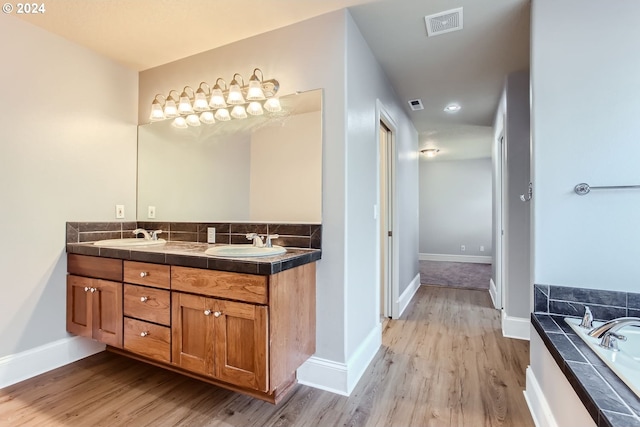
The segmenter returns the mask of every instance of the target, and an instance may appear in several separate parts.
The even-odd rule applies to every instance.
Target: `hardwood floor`
[[[534,426],[521,390],[525,387],[525,369],[528,363],[528,342],[503,338],[500,331],[499,313],[492,309],[488,293],[483,291],[422,286],[401,319],[384,322],[383,346],[349,398],[301,385],[296,386],[292,394],[277,406],[227,391],[198,381],[113,354],[102,353],[9,387],[0,391],[0,426],[190,426],[467,426],[471,427],[492,426],[527,427]]]

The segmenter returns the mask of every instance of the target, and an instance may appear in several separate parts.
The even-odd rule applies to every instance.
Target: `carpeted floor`
[[[489,285],[491,276],[491,264],[462,263],[456,262],[432,261],[427,261],[419,260],[420,272],[420,283],[427,285],[434,285],[454,287],[459,288],[482,289],[489,289]]]

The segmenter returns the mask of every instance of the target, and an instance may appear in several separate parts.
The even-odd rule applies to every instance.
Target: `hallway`
[[[142,363],[108,353],[102,353],[4,389],[0,391],[0,426],[246,426],[500,426],[525,427],[534,426],[522,393],[529,356],[528,342],[503,338],[500,331],[499,311],[492,309],[488,293],[484,291],[421,286],[401,320],[386,321],[383,330],[383,346],[349,398],[300,385],[280,405],[275,406]]]

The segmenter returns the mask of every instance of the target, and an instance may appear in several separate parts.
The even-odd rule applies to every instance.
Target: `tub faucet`
[[[593,316],[591,311],[589,307],[585,305],[585,312],[581,322],[579,325],[580,327],[585,329],[589,329],[593,328]]]
[[[152,240],[152,238],[150,234],[145,229],[139,228],[134,230],[133,231],[132,233],[137,236],[139,234],[143,234],[145,240]],[[157,240],[157,235],[156,238]]]
[[[640,326],[640,318],[636,317],[623,317],[615,319],[606,322],[600,326],[595,328],[588,333],[589,336],[597,338],[603,338],[607,334],[614,334],[618,335],[617,332],[621,329],[628,326]]]

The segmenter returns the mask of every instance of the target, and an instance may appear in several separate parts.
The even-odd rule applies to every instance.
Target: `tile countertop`
[[[535,313],[531,315],[532,324],[541,337],[547,348],[594,420],[598,427],[640,427],[640,399],[622,382],[572,329],[564,320],[563,316]]]
[[[262,275],[268,275],[313,262],[321,259],[321,251],[316,249],[288,248],[286,253],[281,255],[260,257],[228,258],[209,256],[203,252],[216,244],[171,241],[161,246],[137,247],[99,247],[91,243],[68,243],[66,249],[68,254],[77,254],[144,262],[235,272]]]

